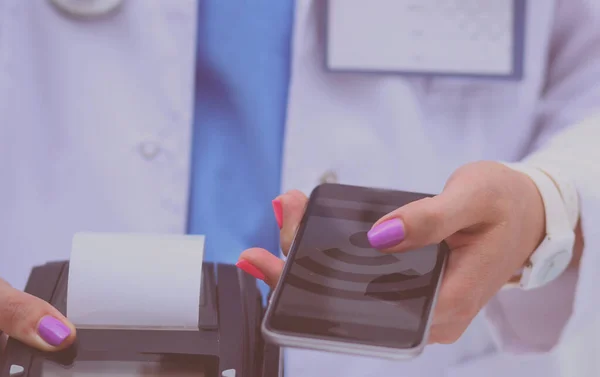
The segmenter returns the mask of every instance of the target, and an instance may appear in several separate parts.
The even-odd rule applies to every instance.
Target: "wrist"
[[[520,211],[524,217],[521,221],[522,227],[522,249],[526,255],[522,275],[518,281],[520,287],[524,289],[532,289],[545,285],[559,276],[568,266],[573,254],[573,246],[575,237],[574,228],[570,223],[567,206],[555,181],[548,174],[537,167],[521,163],[505,165],[522,174],[519,176],[524,185],[516,185],[521,188],[516,191],[518,196],[518,203],[526,208],[524,212]]]
[[[524,241],[522,249],[524,254],[523,263],[520,269],[530,267],[530,258],[543,241],[547,234],[546,229],[546,212],[542,195],[535,181],[527,174],[522,171],[515,170],[521,183],[519,186],[523,188],[517,191],[521,193],[520,200],[520,204],[526,209],[524,223],[527,224]]]
[[[535,182],[526,174],[520,171],[515,170],[514,173],[520,183],[518,186],[523,188],[517,191],[522,194],[519,197],[519,206],[526,208],[526,218],[523,223],[528,224],[527,231],[524,232],[524,241],[519,250],[523,253],[522,264],[507,283],[511,286],[518,286],[523,276],[524,270],[532,267],[531,258],[533,254],[541,244],[546,236],[546,223],[545,219],[546,215],[542,196]]]

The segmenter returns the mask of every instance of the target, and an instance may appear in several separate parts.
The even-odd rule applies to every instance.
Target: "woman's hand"
[[[60,312],[48,303],[38,298],[13,288],[7,283],[0,279],[0,330],[12,337],[30,346],[43,351],[56,351],[67,347],[75,340],[75,328]]]
[[[402,252],[445,240],[451,251],[435,310],[430,336],[429,343],[452,343],[458,339],[481,309],[526,262],[530,255],[537,247],[545,235],[545,216],[543,203],[536,186],[530,178],[501,164],[492,162],[477,162],[460,167],[449,179],[442,193],[434,197],[413,202],[386,215],[375,224],[368,235],[371,245],[384,253]],[[282,249],[286,254],[302,216],[307,199],[301,192],[293,191],[282,195],[272,203],[281,229],[281,243]],[[285,262],[263,249],[253,248],[242,252],[238,266],[272,286],[276,285]]]

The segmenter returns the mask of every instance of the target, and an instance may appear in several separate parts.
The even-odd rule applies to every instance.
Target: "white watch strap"
[[[580,216],[580,205],[578,193],[575,185],[572,180],[568,179],[559,169],[550,165],[539,166],[541,165],[535,165],[535,167],[543,171],[548,175],[549,175],[559,189],[561,197],[564,203],[571,229],[575,230]]]
[[[560,236],[565,234],[565,230],[572,230],[573,228],[557,183],[551,178],[548,173],[530,165],[522,163],[505,163],[505,165],[528,176],[535,183],[542,198],[544,204],[546,224],[546,238],[530,256],[528,265],[524,268],[521,276],[520,283],[521,288],[528,289],[536,288],[549,282],[545,273],[539,276],[540,271],[549,261],[553,261],[557,252],[563,251],[559,268],[566,267],[571,257],[572,244],[567,247],[568,251],[563,250],[565,240],[560,240]],[[570,242],[569,236],[565,242]],[[559,239],[553,239],[557,235]],[[556,269],[554,271],[561,271]]]
[[[506,163],[505,165],[515,170],[525,174],[535,183],[539,191],[543,201],[545,210],[546,226],[546,234],[552,234],[558,232],[571,227],[571,226],[560,191],[555,183],[548,174],[537,168],[526,164],[518,163]]]

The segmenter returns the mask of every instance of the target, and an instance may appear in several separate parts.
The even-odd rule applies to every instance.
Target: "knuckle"
[[[286,192],[286,193],[292,195],[294,195],[300,197],[304,196],[304,195],[300,190],[296,189],[291,189]]]
[[[448,183],[460,180],[463,181],[475,181],[480,178],[482,174],[490,170],[490,162],[484,161],[475,161],[463,165],[458,168],[452,173],[447,181]]]
[[[486,161],[477,161],[462,166],[453,173],[448,181],[461,181],[467,193],[488,191],[496,195],[501,192],[506,186],[506,176],[503,174],[499,174],[499,169],[506,170],[506,168],[501,163]],[[470,185],[465,185],[466,183],[470,183]]]
[[[305,201],[306,199],[306,195],[301,191],[297,189],[291,189],[284,194],[287,195],[288,195],[293,197],[300,201]]]

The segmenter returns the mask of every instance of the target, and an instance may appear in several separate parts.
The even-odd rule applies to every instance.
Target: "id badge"
[[[329,0],[327,14],[327,67],[333,71],[376,72],[390,72],[431,76],[446,76],[493,77],[520,80],[523,72],[525,17],[525,0]]]

